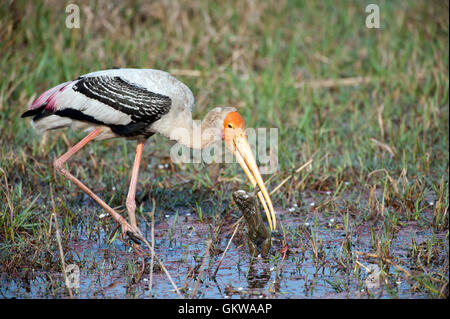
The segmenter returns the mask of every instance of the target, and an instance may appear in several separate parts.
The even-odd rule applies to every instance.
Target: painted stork
[[[204,148],[217,141],[224,140],[227,147],[234,155],[253,186],[259,185],[258,196],[265,210],[271,231],[276,228],[276,220],[272,203],[261,176],[245,134],[245,122],[234,107],[217,107],[209,111],[201,123],[201,127],[192,120],[192,111],[194,104],[194,98],[190,89],[183,83],[168,73],[152,69],[110,69],[91,73],[79,77],[75,80],[60,84],[46,91],[36,99],[22,117],[33,116],[32,125],[39,132],[68,127],[84,130],[90,133],[54,162],[55,169],[78,186],[108,212],[121,226],[123,235],[129,233],[142,235],[137,225],[135,214],[135,197],[139,168],[145,142],[153,134],[158,133],[191,148]],[[76,153],[90,141],[117,137],[138,140],[126,204],[130,223],[102,200],[78,179],[65,169],[64,164]],[[195,138],[193,131],[201,129],[201,141]]]

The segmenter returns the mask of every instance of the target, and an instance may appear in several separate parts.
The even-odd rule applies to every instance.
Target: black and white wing
[[[126,124],[104,123],[110,126],[112,130],[120,135],[132,135],[142,133],[143,130],[169,112],[172,102],[170,97],[160,94],[151,91],[138,85],[129,82],[118,76],[93,76],[79,79],[72,87],[73,91],[78,92],[91,99],[99,102],[125,115],[129,116],[130,122]]]
[[[117,69],[94,72],[80,77],[77,80],[63,83],[45,92],[35,100],[28,111],[21,116],[33,116],[34,123],[42,122],[42,131],[72,125],[71,120],[109,126],[117,134],[123,136],[132,136],[147,133],[150,126],[174,108],[192,110],[194,101],[192,93],[189,88],[166,72],[148,69]],[[47,121],[41,121],[46,117]]]

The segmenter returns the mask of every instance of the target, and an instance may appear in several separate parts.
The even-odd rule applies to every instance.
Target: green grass
[[[49,224],[52,207],[50,192],[51,187],[64,240],[79,238],[78,226],[81,221],[92,238],[103,225],[93,218],[102,211],[52,169],[52,161],[83,136],[80,132],[60,131],[39,137],[20,115],[37,95],[50,87],[92,71],[114,67],[154,68],[168,70],[199,70],[200,76],[176,76],[191,88],[196,98],[195,118],[202,118],[207,110],[217,105],[237,106],[249,127],[274,127],[279,129],[279,169],[269,186],[270,190],[312,157],[312,166],[293,176],[271,199],[280,211],[298,203],[298,213],[314,225],[314,217],[308,215],[308,199],[316,202],[316,212],[325,217],[343,218],[347,241],[361,225],[371,228],[372,248],[388,259],[396,256],[388,244],[411,221],[429,234],[423,267],[416,270],[411,286],[425,296],[440,298],[448,295],[448,247],[435,238],[448,237],[449,178],[449,25],[448,2],[404,1],[380,1],[381,29],[365,28],[367,1],[280,1],[217,3],[202,0],[196,3],[164,1],[148,4],[136,1],[124,3],[80,1],[81,29],[65,28],[65,3],[58,1],[17,1],[0,3],[0,271],[13,274],[26,264],[45,270],[59,270],[56,244]],[[142,212],[150,211],[151,197],[155,198],[159,218],[180,208],[189,209],[201,222],[218,224],[227,215],[232,190],[245,187],[246,178],[237,165],[174,164],[175,172],[158,168],[158,164],[168,159],[171,142],[157,135],[146,147],[138,185],[137,204],[145,203]],[[113,140],[93,143],[68,163],[71,171],[114,207],[124,210],[129,173],[134,157],[135,142]],[[292,245],[311,245],[318,259],[322,238],[313,230],[312,237],[299,239],[305,234],[294,227],[283,230],[283,237]],[[438,249],[434,256],[443,256],[443,269],[432,268],[431,250]],[[368,77],[368,81],[343,86],[342,78]],[[331,278],[329,284],[339,291],[345,288],[339,278]],[[411,243],[411,254],[417,258],[417,243]],[[327,88],[324,80],[336,80],[336,85]],[[353,268],[345,258],[340,260],[347,268]],[[328,190],[332,196],[322,196]]]

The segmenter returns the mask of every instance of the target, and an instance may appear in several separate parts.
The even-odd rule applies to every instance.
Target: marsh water
[[[430,235],[414,222],[404,224],[395,237],[388,240],[389,248],[395,262],[381,264],[379,259],[367,257],[364,253],[374,253],[373,232],[368,224],[353,224],[349,230],[346,226],[346,216],[330,213],[318,213],[312,208],[300,214],[298,207],[287,209],[276,209],[280,225],[274,236],[270,259],[250,258],[246,238],[246,226],[242,224],[236,234],[214,278],[213,274],[233,233],[232,222],[222,224],[218,234],[208,221],[200,221],[198,216],[188,209],[161,213],[155,220],[155,243],[156,251],[184,296],[190,298],[201,274],[196,298],[427,298],[426,294],[415,288],[414,282],[405,272],[413,274],[415,261],[411,258],[412,243],[426,242]],[[110,234],[102,229],[95,233],[86,233],[87,225],[80,223],[78,238],[64,242],[66,265],[75,265],[79,269],[78,286],[72,289],[75,298],[178,298],[173,287],[160,267],[155,261],[151,293],[149,286],[150,257],[137,254],[132,247],[118,239],[110,241]],[[62,272],[44,272],[37,269],[27,269],[25,273],[18,275],[1,274],[1,297],[6,298],[69,298]],[[148,219],[141,218],[140,227],[150,242],[151,224]],[[201,267],[208,240],[214,238],[206,263]],[[102,210],[95,211],[97,223],[101,223]],[[445,234],[434,240],[446,242]],[[441,261],[436,260],[436,269]],[[311,207],[315,203],[305,203]]]

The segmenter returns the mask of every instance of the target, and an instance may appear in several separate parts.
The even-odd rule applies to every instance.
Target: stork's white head
[[[258,185],[260,190],[258,196],[263,206],[266,213],[269,225],[272,231],[276,228],[276,218],[271,200],[261,176],[257,165],[246,136],[245,131],[245,121],[234,107],[217,107],[209,112],[202,123],[202,126],[214,128],[219,132],[227,147],[234,155],[252,184],[254,186]],[[219,138],[217,132],[215,138]]]

